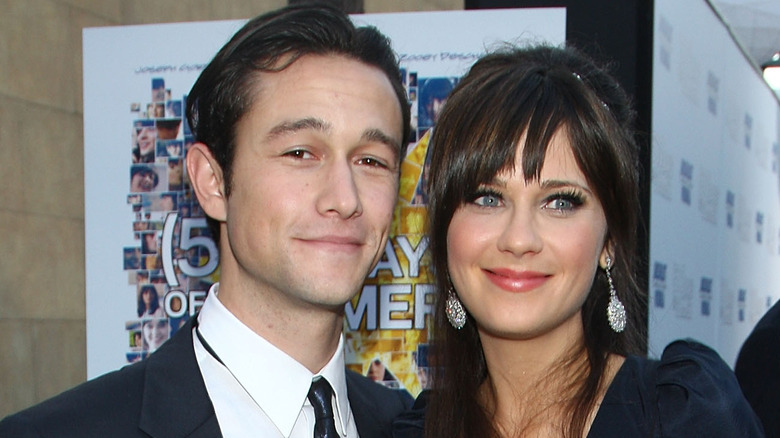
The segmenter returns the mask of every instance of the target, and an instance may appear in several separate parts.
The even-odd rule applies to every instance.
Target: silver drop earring
[[[611,274],[612,262],[611,258],[607,255],[605,270],[608,282],[609,283],[610,297],[607,309],[607,316],[610,327],[616,332],[619,333],[625,329],[626,321],[626,312],[623,304],[618,298]]]
[[[454,287],[450,286],[447,299],[445,305],[446,315],[450,323],[455,329],[459,330],[463,328],[466,322],[466,314],[462,305],[455,292]]]

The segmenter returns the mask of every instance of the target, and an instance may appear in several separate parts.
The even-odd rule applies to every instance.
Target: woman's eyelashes
[[[586,203],[586,198],[582,191],[575,188],[560,190],[543,197],[541,204],[542,209],[563,213],[568,213],[574,211]],[[503,206],[505,202],[504,194],[500,191],[492,188],[480,188],[473,194],[465,199],[467,202],[479,207],[490,208]]]
[[[469,202],[477,206],[486,208],[495,207],[502,205],[502,197],[501,193],[493,189],[481,188],[468,198]]]
[[[546,197],[543,202],[543,208],[552,210],[563,213],[571,212],[584,205],[586,200],[584,194],[576,189],[572,188],[564,191],[554,193]]]

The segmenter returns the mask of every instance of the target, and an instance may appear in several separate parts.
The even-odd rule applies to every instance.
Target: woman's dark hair
[[[159,306],[159,295],[155,286],[150,284],[146,284],[141,287],[139,291],[137,305],[137,312],[139,317],[141,317],[145,314],[154,314],[158,310]],[[143,295],[147,292],[151,293],[152,299],[150,305],[148,310],[143,299]]]
[[[410,109],[395,53],[392,49],[388,38],[371,26],[357,28],[343,12],[328,4],[295,4],[257,17],[246,23],[218,53],[203,71],[187,96],[186,116],[195,140],[208,146],[222,170],[225,184],[226,196],[230,196],[231,186],[232,162],[234,156],[236,125],[251,107],[260,86],[259,72],[280,72],[305,55],[340,55],[380,69],[388,78],[396,94],[402,114],[403,141],[410,137]],[[208,218],[213,239],[219,241],[219,228],[217,222]]]
[[[609,353],[624,355],[639,352],[644,334],[640,303],[643,295],[635,280],[635,247],[638,222],[638,183],[637,150],[633,132],[634,114],[625,93],[614,79],[585,56],[571,48],[536,46],[527,48],[505,47],[478,60],[452,92],[433,131],[429,188],[429,224],[430,248],[437,292],[433,334],[434,344],[434,395],[427,413],[426,437],[467,437],[495,435],[495,429],[477,398],[477,390],[487,377],[486,365],[475,322],[470,315],[464,329],[456,330],[446,320],[445,303],[450,283],[447,264],[447,233],[453,214],[481,185],[490,183],[499,172],[514,170],[515,156],[521,136],[528,134],[522,149],[522,174],[528,183],[539,179],[550,140],[559,129],[567,134],[575,158],[604,211],[607,224],[607,239],[614,263],[612,272],[616,289],[629,317],[624,333],[614,333],[608,325],[606,314],[609,290],[604,271],[599,269],[582,311],[587,365],[571,402],[564,407],[569,424],[563,426],[567,436],[581,436],[596,402]]]

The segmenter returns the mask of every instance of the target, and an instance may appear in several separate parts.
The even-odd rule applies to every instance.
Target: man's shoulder
[[[413,400],[411,395],[403,389],[391,389],[377,383],[353,371],[347,370],[346,375],[350,404],[360,436],[368,438],[383,438],[391,436],[392,422],[402,412],[409,408]]]
[[[142,403],[146,362],[142,361],[88,381],[16,414],[7,417],[0,422],[0,436],[6,437],[41,436],[76,436],[100,436],[100,432],[110,433],[117,430],[123,423],[136,428]],[[86,424],[94,425],[94,431],[85,433]]]
[[[184,423],[183,416],[190,422],[203,422],[214,413],[202,381],[192,345],[191,322],[144,360],[85,382],[39,404],[7,417],[0,422],[0,437],[106,437],[123,437],[146,436],[139,427],[143,420],[154,426],[167,422]]]
[[[405,389],[391,389],[379,384],[364,376],[351,370],[347,370],[346,375],[350,400],[354,398],[359,398],[373,402],[393,411],[400,412],[410,407],[414,399]]]

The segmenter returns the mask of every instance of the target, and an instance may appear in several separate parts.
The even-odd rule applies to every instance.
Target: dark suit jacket
[[[193,319],[147,359],[82,384],[40,404],[3,419],[0,423],[0,438],[30,437],[93,437],[97,438],[146,437],[164,438],[181,437],[222,437],[219,425],[198,366],[193,348],[192,327]],[[401,394],[381,386],[355,372],[347,371],[346,378],[350,403],[361,438],[391,437],[391,421],[408,406],[408,401]]]
[[[758,323],[743,345],[738,356],[735,367],[735,373],[745,397],[751,405],[763,424],[767,437],[780,437],[780,301],[766,313]]]

